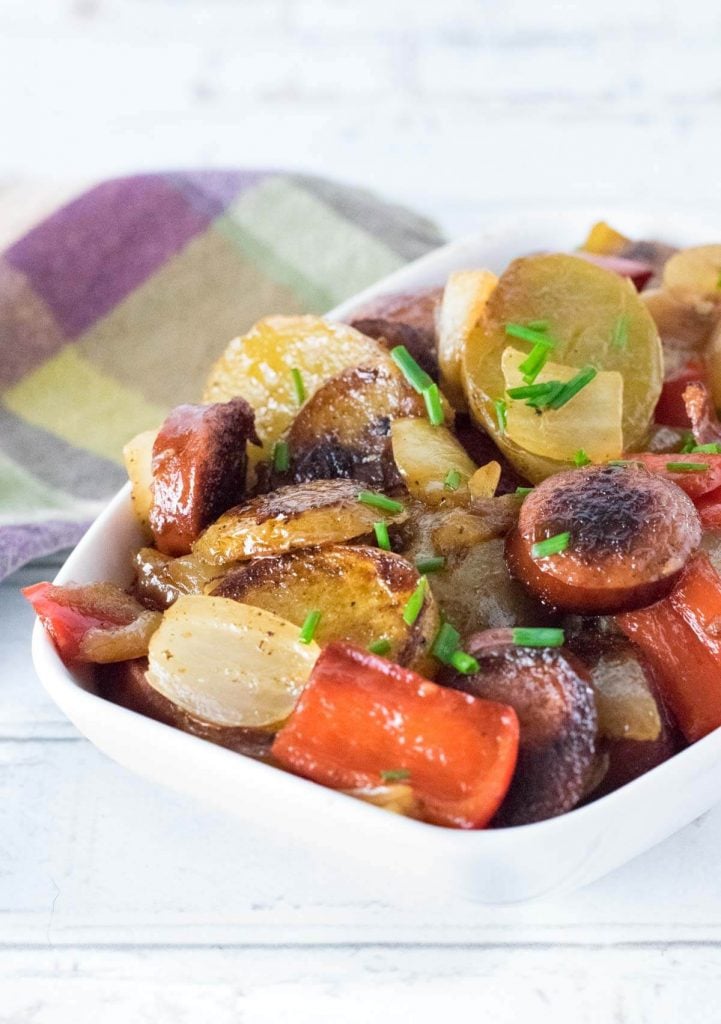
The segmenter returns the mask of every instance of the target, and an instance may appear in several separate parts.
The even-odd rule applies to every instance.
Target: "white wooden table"
[[[390,880],[359,875],[357,869],[332,859],[325,863],[283,842],[282,833],[261,834],[127,773],[93,749],[48,701],[34,675],[27,650],[32,618],[16,587],[53,574],[53,562],[26,568],[0,587],[3,698],[0,704],[0,1020],[5,1024],[51,1024],[96,1018],[104,1022],[276,1022],[280,1020],[354,1022],[436,1019],[447,1007],[462,1021],[481,1019],[500,1024],[531,1018],[536,1024],[630,1022],[669,1024],[717,1021],[721,971],[721,807],[602,882],[562,899],[506,908],[488,908],[462,900],[438,902],[429,878],[426,898],[411,897]]]

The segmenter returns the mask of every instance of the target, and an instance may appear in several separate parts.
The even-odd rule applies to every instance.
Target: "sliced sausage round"
[[[647,606],[669,592],[684,566],[701,542],[701,526],[693,503],[676,484],[648,472],[642,465],[628,464],[600,466],[560,473],[545,480],[524,500],[517,527],[507,538],[506,559],[510,572],[541,600],[557,608],[583,614],[607,614]],[[553,537],[558,544],[544,545]]]

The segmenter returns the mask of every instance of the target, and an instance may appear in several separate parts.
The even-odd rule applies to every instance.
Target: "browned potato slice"
[[[258,559],[226,575],[212,590],[213,595],[229,598],[270,610],[300,627],[311,609],[322,613],[313,638],[321,645],[340,640],[366,647],[383,637],[391,644],[387,658],[424,674],[434,667],[428,654],[439,625],[438,609],[431,595],[427,595],[421,614],[411,627],[403,619],[404,608],[420,581],[419,573],[400,555],[364,546],[332,547]]]
[[[135,515],[149,539],[151,535],[149,518],[153,502],[152,485],[153,481],[152,464],[152,454],[157,431],[149,430],[137,435],[123,446],[123,458],[131,485],[131,499]]]
[[[389,348],[404,344],[422,367],[436,380],[438,375],[438,364],[436,346],[436,318],[443,290],[437,286],[408,293],[398,293],[381,296],[354,310],[349,319],[352,326],[362,333],[381,342]]]
[[[361,484],[347,480],[319,480],[281,488],[269,494],[260,496],[226,513],[201,536],[193,549],[200,558],[217,565],[237,560],[245,560],[259,555],[280,554],[294,549],[340,543],[372,533],[374,523],[380,520],[403,522],[406,516],[405,512],[386,513],[359,500],[363,488]]]
[[[704,298],[714,300],[721,296],[721,245],[713,244],[686,248],[677,252],[668,259],[663,269],[663,288],[688,298]]]
[[[425,416],[424,400],[408,383],[389,357],[381,356],[373,366],[354,367],[343,371],[324,384],[304,406],[295,418],[287,438],[290,457],[290,476],[295,482],[342,477],[360,480],[375,487],[388,487],[398,483],[399,479],[390,450],[390,424],[399,417]]]
[[[555,343],[551,359],[559,364],[580,369],[589,364],[602,371],[618,371],[623,377],[623,444],[626,451],[642,446],[661,390],[663,371],[661,348],[655,324],[631,282],[575,256],[563,254],[529,256],[512,262],[488,300],[478,327],[471,332],[463,356],[463,381],[473,417],[488,431],[512,463],[528,478],[537,482],[567,465],[553,458],[531,452],[508,440],[498,419],[495,402],[504,399],[506,386],[502,366],[502,355],[511,342],[505,331],[508,324],[528,325],[536,321],[548,322],[548,334]],[[530,344],[514,338],[511,345],[525,352],[531,350]]]
[[[285,432],[298,412],[299,402],[293,371],[297,370],[301,378],[306,398],[310,398],[325,381],[346,368],[372,363],[386,351],[379,343],[344,324],[327,321],[314,316],[273,316],[260,321],[244,336],[233,340],[211,370],[204,393],[204,402],[220,402],[239,395],[246,399],[254,409],[256,426],[263,445],[262,451],[251,448],[248,453],[252,463],[271,456],[274,444]]]
[[[450,431],[442,426],[434,426],[425,418],[395,419],[391,426],[392,447],[395,463],[411,495],[430,506],[467,503],[469,498],[468,482],[476,471],[476,465]],[[449,472],[458,474],[457,483],[454,479],[451,487],[447,482]]]
[[[491,293],[498,283],[498,277],[488,270],[461,270],[451,274],[447,280],[438,316],[438,352],[441,386],[456,410],[465,410],[467,406],[462,384],[461,364],[463,351],[471,331],[477,324]]]
[[[685,367],[690,359],[701,354],[711,339],[721,311],[719,301],[680,296],[670,291],[662,290],[644,291],[642,298],[657,325],[663,348],[666,378]],[[717,299],[721,300],[721,291]]]

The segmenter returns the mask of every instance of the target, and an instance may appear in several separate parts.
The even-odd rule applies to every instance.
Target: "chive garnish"
[[[685,450],[688,453],[721,454],[721,444],[715,442],[707,444],[695,445]]]
[[[461,473],[456,469],[450,469],[444,479],[444,488],[453,491],[457,491],[461,483]]]
[[[418,572],[424,575],[442,570],[445,566],[446,560],[444,556],[428,556],[430,557],[418,559],[415,564]]]
[[[306,398],[306,393],[304,384],[301,373],[297,368],[293,368],[291,371],[292,380],[296,398],[298,405],[302,405]]]
[[[688,454],[694,452],[696,449],[695,439],[692,433],[687,432],[684,437],[684,443],[680,450],[680,454]]]
[[[273,450],[273,466],[275,471],[280,472],[285,472],[289,469],[290,461],[289,448],[287,442],[283,441],[277,441]]]
[[[478,672],[480,667],[478,661],[472,656],[461,650],[457,650],[452,656],[450,662],[451,666],[455,668],[460,674],[469,675]]]
[[[394,782],[406,780],[410,777],[410,771],[407,769],[395,769],[391,770],[384,770],[380,772],[380,776],[383,782],[389,783],[390,782]]]
[[[548,403],[550,408],[555,410],[559,409],[570,401],[574,397],[596,377],[598,371],[593,366],[586,366],[577,374],[563,385],[559,393],[551,398]]]
[[[573,460],[576,467],[581,468],[591,464],[591,460],[588,456],[583,449],[579,449],[574,455]]]
[[[444,622],[441,626],[432,646],[432,653],[442,664],[449,664],[453,655],[458,649],[460,638],[460,634],[450,623]]]
[[[390,652],[391,648],[391,643],[387,638],[383,637],[370,644],[368,648],[369,651],[377,655],[384,655]]]
[[[420,395],[434,384],[432,378],[423,370],[404,345],[400,345],[393,348],[390,352],[390,356],[399,368],[407,381]]]
[[[384,495],[369,491],[361,491],[358,495],[357,499],[360,503],[392,513],[400,513],[404,511],[404,507],[401,502],[391,499]]]
[[[710,466],[706,463],[678,462],[670,462],[666,464],[666,469],[671,472],[700,472],[707,471]]]
[[[307,615],[299,634],[299,642],[307,645],[312,642],[319,622],[321,618],[321,611],[317,610],[313,610]]]
[[[542,330],[533,327],[515,323],[508,323],[504,326],[506,335],[530,342],[534,344],[540,343],[552,347],[557,343],[544,334]]]
[[[517,627],[512,630],[512,642],[518,646],[541,647],[557,647],[563,645],[565,638],[564,629],[554,628],[532,627]]]
[[[624,314],[618,316],[615,322],[612,333],[612,346],[617,349],[621,349],[625,348],[628,342],[629,332],[629,317]]]
[[[425,403],[429,421],[434,426],[438,426],[444,424],[444,415],[440,397],[439,389],[437,384],[431,383],[428,387],[423,390],[422,395]]]
[[[539,331],[543,332],[548,330],[550,326],[549,320],[534,320],[536,321],[531,321],[526,325],[528,329],[535,331]]]
[[[513,399],[535,399],[548,396],[559,382],[533,383],[529,385],[515,387],[507,389],[507,394]]]
[[[494,402],[494,406],[496,415],[499,434],[503,437],[506,433],[507,421],[507,408],[506,403],[503,399],[499,399]]]
[[[383,521],[374,523],[374,527],[373,527],[379,549],[380,548],[387,551],[391,551],[391,544],[387,524]]]
[[[519,364],[519,369],[523,375],[523,380],[528,384],[533,383],[547,361],[549,353],[549,346],[537,343],[524,361]]]
[[[515,491],[515,494],[520,495],[526,495],[532,492],[535,489],[532,487],[528,487],[518,486]]]
[[[421,576],[417,586],[405,605],[403,613],[403,619],[407,626],[413,626],[418,618],[422,609],[425,599],[427,587],[427,581],[425,576]]]
[[[622,467],[624,468],[632,466],[638,466],[642,467],[644,463],[638,460],[610,460],[605,464],[609,466]]]
[[[531,550],[531,555],[533,559],[540,559],[562,553],[567,549],[570,541],[570,532],[566,531],[565,532],[555,535],[544,540],[533,544]]]

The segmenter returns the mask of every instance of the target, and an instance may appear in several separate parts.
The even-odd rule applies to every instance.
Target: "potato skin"
[[[390,426],[392,420],[408,417],[421,417],[425,415],[424,400],[408,384],[391,359],[381,359],[376,365],[350,368],[338,374],[320,388],[298,413],[287,436],[290,458],[290,479],[297,483],[318,479],[345,478],[361,480],[370,486],[386,488],[396,486],[401,482],[391,453]]]
[[[339,543],[372,533],[374,522],[385,519],[388,523],[405,521],[407,513],[388,514],[358,501],[363,485],[352,480],[317,480],[280,488],[273,492],[261,495],[227,512],[203,533],[194,546],[194,551],[202,559],[217,565],[258,556],[281,554],[291,550]]]
[[[403,609],[421,579],[415,568],[399,555],[379,549],[359,546],[336,546],[256,559],[224,576],[212,589],[213,596],[230,598],[272,611],[300,627],[311,609],[322,611],[314,638],[321,646],[339,640],[366,647],[383,636],[392,644],[387,658],[425,674],[434,673],[435,663],[428,653],[440,625],[437,607],[431,595],[427,595],[422,611],[412,627],[403,622]]]
[[[243,398],[234,398],[228,402],[211,405],[181,405],[172,410],[157,433],[152,452],[152,501],[149,520],[156,546],[162,553],[178,556],[189,553],[193,543],[204,528],[228,508],[238,503],[245,495],[247,458],[246,449],[248,441],[256,441],[253,410]]]
[[[108,665],[99,666],[95,674],[97,691],[100,696],[130,710],[245,755],[269,761],[269,753],[274,733],[261,730],[215,726],[197,721],[150,685],[146,677],[148,662],[147,657]]]
[[[573,808],[583,796],[593,768],[596,745],[597,718],[590,678],[584,665],[565,648],[530,648],[513,645],[510,629],[475,634],[465,644],[465,649],[479,661],[480,671],[471,677],[451,674],[443,680],[474,696],[507,704],[515,709],[520,725],[520,743],[518,761],[512,784],[495,820],[498,826],[521,825],[559,815]]]
[[[443,287],[431,287],[408,293],[395,293],[379,297],[353,311],[348,322],[357,330],[391,348],[401,344],[406,346],[418,363],[437,381],[438,375],[436,316],[443,294]]]
[[[520,512],[518,526],[507,538],[506,557],[509,570],[526,588],[550,606],[582,614],[607,614],[646,606],[669,592],[691,555],[700,545],[701,531],[698,516],[690,499],[674,484],[639,467],[598,466],[562,473],[547,479],[526,497]],[[533,559],[533,544],[568,531],[571,535],[567,550],[549,557]]]

